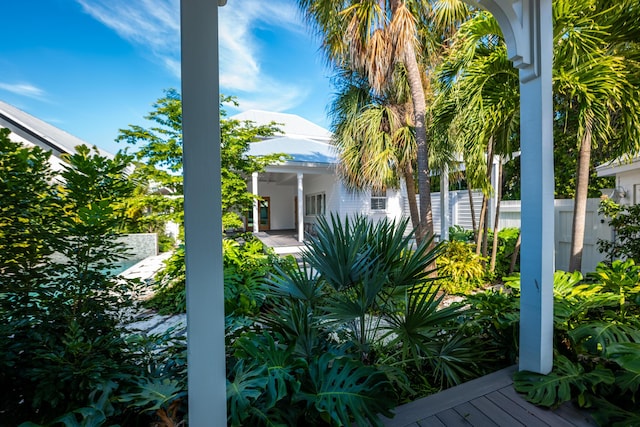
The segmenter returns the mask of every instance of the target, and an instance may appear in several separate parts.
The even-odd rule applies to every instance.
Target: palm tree
[[[323,39],[323,46],[329,61],[342,69],[350,69],[365,77],[374,93],[381,95],[390,84],[396,65],[401,63],[405,69],[413,108],[417,161],[418,188],[420,193],[420,225],[416,236],[421,241],[427,234],[433,234],[433,222],[431,208],[429,169],[429,148],[426,129],[426,104],[424,80],[424,69],[420,65],[422,43],[431,28],[424,23],[432,23],[434,17],[440,17],[440,25],[451,25],[460,12],[468,10],[460,0],[446,0],[430,2],[423,2],[412,0],[351,0],[347,1],[329,0],[298,0],[299,5],[308,19],[316,28]]]
[[[640,18],[638,7],[630,0],[615,2],[611,0],[555,0],[554,5],[554,98],[557,103],[555,116],[557,128],[572,131],[575,127],[579,150],[570,270],[580,269],[585,223],[585,212],[592,148],[597,142],[601,149],[606,145],[617,155],[634,152],[640,148],[637,121],[640,103],[637,87],[640,74],[638,66],[637,27],[631,24]],[[451,116],[464,123],[464,131],[457,136],[478,135],[482,138],[495,137],[496,124],[501,122],[507,125],[505,137],[514,133],[518,119],[517,111],[511,111],[518,92],[518,77],[505,79],[502,88],[495,86],[494,78],[514,71],[507,63],[503,42],[492,46],[489,41],[500,38],[500,31],[493,19],[485,19],[482,14],[462,28],[459,37],[467,42],[467,46],[453,51],[440,79],[458,90],[447,89],[441,96],[449,99],[439,109],[445,123],[456,123]],[[481,185],[486,168],[478,162],[481,157],[477,155],[466,157],[467,171],[478,171]],[[473,146],[467,145],[466,154],[474,153]],[[467,113],[455,105],[465,104]],[[476,79],[467,76],[477,70]],[[501,106],[500,101],[511,100]],[[566,125],[577,121],[577,126]]]
[[[487,256],[488,200],[492,192],[497,192],[499,210],[500,189],[491,189],[490,180],[494,156],[502,157],[510,155],[516,149],[519,114],[518,74],[507,59],[506,49],[498,23],[489,13],[481,12],[461,26],[453,40],[448,58],[439,69],[439,91],[434,107],[434,133],[453,139],[465,160],[467,181],[470,186],[482,189],[484,194],[477,240],[477,254],[482,249],[483,255]],[[494,244],[492,263],[497,249]]]
[[[609,145],[617,155],[638,151],[640,147],[638,124],[640,109],[640,98],[638,94],[638,62],[625,57],[629,52],[637,55],[637,49],[629,51],[629,33],[622,33],[619,26],[612,31],[613,25],[627,22],[632,15],[638,15],[638,7],[628,0],[617,2],[590,0],[586,1],[566,0],[557,0],[554,5],[554,24],[555,55],[554,86],[556,97],[560,102],[558,117],[570,120],[573,115],[578,121],[577,137],[579,152],[576,175],[576,187],[569,271],[581,270],[586,214],[586,208],[592,147]],[[629,31],[638,32],[632,27],[627,27]]]
[[[339,90],[334,99],[331,109],[334,139],[340,159],[337,169],[342,181],[349,188],[355,190],[384,190],[388,188],[400,188],[402,179],[406,183],[411,219],[414,229],[418,228],[420,220],[415,190],[416,186],[414,176],[416,154],[414,133],[411,126],[412,106],[410,101],[403,67],[399,64],[396,69],[395,86],[387,88],[384,97],[375,96],[364,79],[347,69],[340,75]]]

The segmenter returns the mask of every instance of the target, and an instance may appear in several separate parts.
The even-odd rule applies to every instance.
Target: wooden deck
[[[513,427],[517,426],[536,427],[591,427],[597,425],[587,412],[577,410],[572,404],[566,404],[553,411],[538,407],[528,402],[514,390],[512,376],[517,367],[510,367],[419,400],[398,407],[395,411],[396,415],[393,419],[383,418],[384,425],[390,427],[439,427],[476,426],[481,427],[496,426]]]

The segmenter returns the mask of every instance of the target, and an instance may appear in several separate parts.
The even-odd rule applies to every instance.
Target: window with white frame
[[[324,215],[326,210],[326,197],[325,193],[319,193],[315,194],[305,195],[305,215],[310,216],[315,216]]]
[[[381,211],[386,210],[387,205],[387,201],[386,190],[371,190],[371,199],[370,203],[371,207],[371,210],[379,210]]]

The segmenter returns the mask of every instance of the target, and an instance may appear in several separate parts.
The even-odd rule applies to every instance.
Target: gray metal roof
[[[58,157],[62,154],[67,153],[74,154],[76,146],[81,145],[93,146],[91,144],[33,116],[7,103],[0,101],[0,127],[8,128],[22,139],[47,150],[51,150],[53,154]],[[101,155],[111,158],[114,155],[101,149],[98,149]]]
[[[332,136],[331,132],[316,124],[295,114],[281,113],[271,112],[259,110],[249,110],[230,117],[232,119],[243,121],[248,120],[253,122],[257,125],[267,125],[273,122],[277,123],[284,136],[299,137],[327,142],[329,142]]]

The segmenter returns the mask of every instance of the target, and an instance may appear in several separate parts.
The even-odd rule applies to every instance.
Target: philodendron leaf
[[[617,363],[623,370],[616,373],[616,383],[624,392],[631,392],[634,396],[640,388],[640,356],[640,343],[621,343],[610,345],[607,349],[605,356],[609,359]]]
[[[611,345],[633,341],[640,342],[640,332],[635,328],[631,326],[614,322],[598,321],[592,321],[580,325],[568,333],[577,348],[584,347],[590,354],[599,354],[607,350]]]
[[[242,426],[244,421],[250,414],[250,410],[252,403],[256,401],[264,391],[268,381],[267,376],[266,368],[262,366],[255,368],[244,368],[244,360],[239,360],[233,369],[233,381],[227,380],[227,395],[228,423],[232,426]]]
[[[312,361],[309,365],[309,372],[311,383],[311,389],[300,393],[296,400],[307,402],[308,407],[314,407],[325,421],[338,426],[351,425],[353,421],[357,425],[382,425],[378,413],[389,417],[393,416],[390,410],[396,403],[392,397],[391,387],[385,374],[373,367],[364,365],[359,361],[343,357],[337,357],[329,353],[325,353],[319,358]]]
[[[525,393],[528,400],[537,405],[549,407],[556,407],[576,396],[579,402],[583,401],[585,392],[599,384],[613,384],[615,380],[613,373],[608,369],[598,366],[592,371],[586,373],[582,366],[572,362],[563,356],[557,355],[554,371],[547,375],[543,375],[527,371],[518,372],[514,376],[514,387],[518,392]]]

